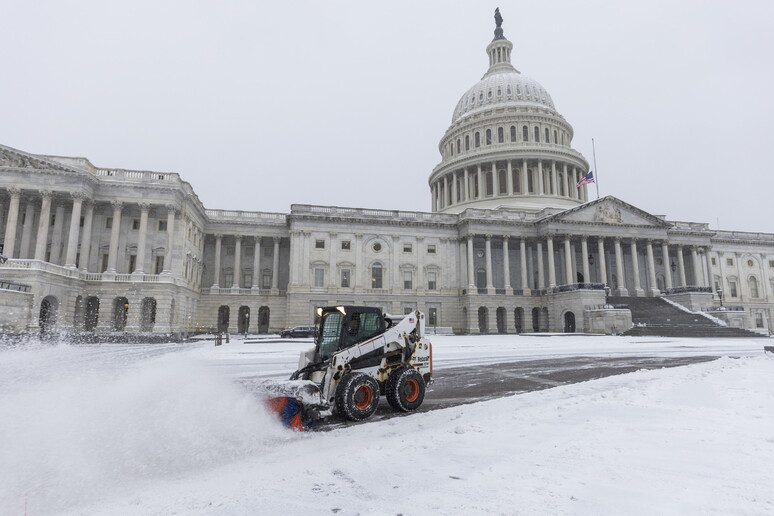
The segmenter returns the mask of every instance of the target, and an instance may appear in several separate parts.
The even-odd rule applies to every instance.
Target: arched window
[[[461,149],[461,142],[459,138],[458,138],[456,142],[456,149],[457,153],[460,153]]]
[[[506,92],[509,97],[512,93],[511,87],[510,84],[506,86]]]
[[[491,129],[486,129],[486,143],[487,145],[491,145],[492,143],[492,133]]]
[[[544,133],[545,139],[543,140],[547,143],[551,142],[550,141],[550,135],[548,127],[547,129],[546,127]]]
[[[371,288],[378,289],[383,288],[383,271],[381,263],[377,262],[372,265],[371,270]]]
[[[480,147],[481,141],[479,132],[475,132],[474,137],[474,144],[476,148]]]
[[[534,181],[533,174],[533,169],[528,169],[527,174],[528,188],[528,192],[531,193],[535,193]]]
[[[465,149],[467,152],[470,148],[470,140],[469,135],[466,135],[465,138]]]
[[[478,178],[478,174],[474,174],[470,176],[470,181],[472,182],[471,189],[473,192],[473,197],[478,199],[479,195]]]
[[[558,135],[556,130],[555,129],[553,134],[554,138],[554,144],[558,144]]]
[[[498,172],[498,184],[499,194],[507,194],[507,173],[505,169],[499,169]]]
[[[540,132],[538,126],[534,127],[534,141],[536,142],[540,142]]]
[[[492,196],[494,191],[493,184],[493,175],[491,171],[487,172],[485,177],[486,181],[486,195],[488,196]]]
[[[759,296],[759,292],[758,281],[756,277],[754,276],[750,276],[748,280],[750,295],[753,298],[758,298]]]
[[[513,191],[515,192],[522,193],[521,191],[520,170],[519,168],[513,168],[512,171],[512,177]]]
[[[452,157],[454,154],[454,148],[453,144],[450,144],[449,147],[449,153]]]
[[[516,142],[517,140],[517,135],[516,128],[515,126],[511,126],[510,131],[510,138],[511,142]]]
[[[504,143],[504,131],[502,127],[498,127],[498,143]]]
[[[526,142],[529,141],[529,137],[528,126],[524,125],[526,126],[523,126],[522,136],[522,140]]]

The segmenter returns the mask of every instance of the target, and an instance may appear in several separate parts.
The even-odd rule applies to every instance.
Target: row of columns
[[[223,288],[239,289],[241,284],[242,267],[241,264],[241,246],[244,236],[240,234],[234,235],[235,241],[235,250],[233,284]],[[261,235],[254,235],[253,274],[251,288],[255,290],[260,289],[260,273]],[[215,289],[220,288],[220,278],[222,258],[222,240],[225,235],[221,234],[215,234],[214,281],[212,287]],[[272,237],[273,241],[273,257],[271,290],[278,290],[279,253],[280,237]]]
[[[95,202],[80,192],[71,192],[72,204],[67,244],[65,250],[64,266],[71,269],[79,269],[88,272]],[[35,247],[32,259],[45,261],[49,241],[50,221],[54,192],[42,189],[39,193],[41,199]],[[16,252],[16,237],[18,230],[21,189],[11,187],[7,190],[10,197],[8,214],[6,220],[3,254],[12,259]],[[119,201],[111,202],[113,219],[108,256],[107,273],[116,273],[122,211],[125,203]],[[145,273],[148,218],[151,203],[139,203],[141,213],[137,247],[137,256],[136,267],[133,273]],[[60,263],[59,248],[64,231],[65,207],[64,203],[58,203],[52,235],[51,255],[49,259],[52,263]],[[168,240],[164,264],[164,273],[171,273],[175,217],[178,210],[176,206],[167,205],[167,226]],[[34,198],[30,198],[27,204],[20,246],[20,255],[29,249],[35,210]],[[80,222],[82,214],[84,219],[82,230]],[[80,259],[76,262],[80,245]]]
[[[513,160],[505,160],[505,168],[498,168],[497,164],[503,161],[494,161],[490,163],[479,164],[472,170],[466,166],[461,172],[455,171],[445,174],[436,180],[431,186],[433,211],[437,211],[461,202],[487,198],[485,174],[492,173],[492,197],[519,195],[559,195],[559,174],[556,161],[550,161],[550,169],[544,169],[549,175],[544,174],[543,160],[536,160],[537,168],[528,168],[528,159],[521,159],[519,184],[515,185],[513,179]],[[562,162],[562,176],[564,196],[584,202],[588,200],[586,184],[577,189],[576,184],[584,175],[583,169]],[[505,171],[505,192],[501,194],[500,171]],[[537,176],[531,193],[529,187],[529,173]],[[474,177],[478,188],[478,196],[471,184]]]
[[[635,273],[632,278],[634,292],[630,293],[626,288],[626,283],[622,237],[613,237],[613,254],[618,287],[615,295],[627,296],[631,294],[640,296],[644,294],[640,273],[637,239],[633,238],[629,241],[632,269]],[[554,237],[549,235],[543,239],[538,239],[535,243],[538,288],[553,288],[557,286],[557,271],[555,263]],[[504,287],[507,291],[512,290],[510,274],[510,240],[518,240],[521,269],[521,285],[527,296],[529,289],[528,272],[527,239],[505,235],[501,237],[503,244],[503,269]],[[705,249],[689,245],[694,273],[694,285],[705,287],[711,285],[709,262],[708,254]],[[567,284],[576,283],[575,278],[576,270],[573,264],[573,256],[577,250],[570,235],[564,235],[563,239],[564,277]],[[658,295],[655,259],[654,240],[645,238],[646,260],[646,271],[650,288],[650,295]],[[604,236],[597,237],[596,272],[602,283],[609,284]],[[474,261],[474,235],[468,235],[466,244],[467,264],[467,286],[471,291],[477,288]],[[493,290],[492,234],[485,235],[485,254],[486,290]],[[660,241],[661,253],[665,271],[664,277],[665,289],[673,289],[672,266],[668,241]],[[584,282],[590,282],[590,272],[588,236],[581,236],[580,240],[581,246],[581,265]],[[683,245],[677,244],[676,253],[678,262],[674,267],[679,273],[679,286],[687,286],[687,279]],[[546,246],[547,276],[547,286],[545,280],[543,245],[544,241]],[[700,252],[704,255],[704,264],[699,256]]]

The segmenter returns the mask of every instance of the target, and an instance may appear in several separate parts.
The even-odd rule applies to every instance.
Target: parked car
[[[316,326],[299,326],[289,329],[282,330],[279,337],[286,338],[307,338],[316,336]]]

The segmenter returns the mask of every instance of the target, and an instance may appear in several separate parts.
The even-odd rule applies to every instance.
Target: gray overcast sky
[[[451,1],[327,2],[187,1],[1,1],[4,61],[0,78],[0,143],[34,153],[88,157],[96,166],[178,172],[189,181],[207,208],[287,212],[293,203],[430,211],[428,176],[440,159],[438,145],[460,96],[484,74],[488,64],[485,48],[494,35],[493,8],[500,7],[506,37],[514,43],[513,65],[548,89],[559,112],[575,127],[574,146],[593,164],[591,138],[595,138],[600,195],[612,194],[647,211],[677,220],[709,223],[714,228],[774,232],[774,184],[769,157],[772,137],[773,99],[774,2],[768,0],[735,2],[658,0],[643,2],[588,1],[504,2]]]

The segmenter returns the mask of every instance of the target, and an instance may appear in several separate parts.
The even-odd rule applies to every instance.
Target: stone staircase
[[[764,337],[764,335],[738,328],[724,327],[702,315],[686,312],[668,303],[661,298],[639,297],[609,297],[608,302],[612,304],[623,304],[628,305],[632,315],[632,321],[635,326],[623,334],[629,336],[693,337],[724,337],[728,338],[747,337]]]

